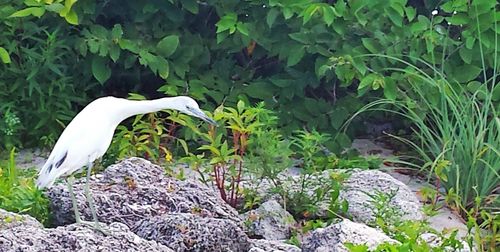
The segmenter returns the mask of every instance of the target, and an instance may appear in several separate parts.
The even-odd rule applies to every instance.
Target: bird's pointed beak
[[[203,112],[200,110],[192,110],[191,112],[197,117],[208,123],[213,125],[217,127],[218,127],[218,125],[216,121],[209,117]]]

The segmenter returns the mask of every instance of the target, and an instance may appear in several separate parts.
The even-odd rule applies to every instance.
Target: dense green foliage
[[[20,117],[22,126],[17,132],[25,142],[39,142],[41,137],[50,144],[77,109],[91,98],[106,94],[124,95],[131,91],[157,96],[156,90],[167,95],[188,94],[205,103],[205,108],[214,108],[223,102],[233,106],[238,99],[249,100],[264,100],[267,106],[279,111],[280,124],[288,133],[302,125],[335,134],[346,119],[363,104],[366,98],[383,95],[391,99],[397,98],[396,86],[407,85],[400,75],[381,76],[370,71],[399,64],[391,60],[382,58],[365,60],[356,56],[367,53],[404,54],[430,61],[453,80],[466,84],[480,75],[479,64],[482,60],[479,45],[483,45],[483,55],[487,70],[492,69],[495,52],[495,0],[418,1],[397,0],[389,1],[311,1],[307,0],[238,1],[234,0],[214,1],[114,1],[98,2],[89,0],[71,1],[2,0],[0,11],[0,54],[4,63],[0,65],[1,114],[9,109]],[[336,139],[345,145],[347,139],[340,134]],[[429,88],[428,95],[435,95],[435,90]],[[437,16],[430,13],[435,9],[439,9]]]

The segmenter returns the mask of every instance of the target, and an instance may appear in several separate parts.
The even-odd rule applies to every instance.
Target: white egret
[[[89,179],[93,162],[104,155],[110,145],[115,130],[119,123],[128,118],[135,115],[149,113],[167,109],[177,110],[181,112],[201,119],[209,123],[216,125],[214,121],[201,111],[196,101],[189,97],[183,96],[169,97],[152,100],[136,101],[113,97],[105,97],[97,99],[86,106],[69,124],[64,130],[55,145],[46,162],[39,172],[39,176],[37,181],[37,185],[40,189],[51,186],[57,178],[64,176],[68,177],[67,181],[75,215],[75,222],[89,224],[81,220],[76,201],[72,188],[74,179],[71,175],[87,165],[87,180],[85,190],[87,201],[91,209],[96,229],[102,231],[99,226],[95,209],[89,190]]]

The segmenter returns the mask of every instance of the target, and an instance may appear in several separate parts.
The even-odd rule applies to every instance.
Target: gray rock
[[[329,185],[332,180],[332,174],[343,173],[343,170],[326,170],[312,174],[304,175],[300,174],[300,169],[292,168],[279,174],[279,178],[283,189],[291,196],[300,193],[302,190],[301,186],[302,182],[302,176],[305,176],[307,182],[305,190],[303,192],[305,197],[314,198],[316,197],[316,190],[319,189],[324,190]],[[260,198],[261,198],[265,201],[274,200],[283,205],[283,196],[277,194],[273,189],[274,187],[270,181],[266,180],[261,180],[257,186],[247,182],[244,187],[254,190]],[[329,213],[329,197],[326,196],[324,200],[316,203],[317,211],[310,217],[319,217],[317,218],[327,217]],[[324,193],[326,195],[330,195],[329,191]]]
[[[160,243],[168,246],[176,251],[248,251],[250,244],[248,238],[242,229],[229,220],[204,217],[197,215],[185,213],[177,213],[148,218],[138,222],[133,229],[134,232],[145,239],[158,241]]]
[[[32,226],[38,228],[43,228],[43,225],[34,218],[28,215],[21,215],[9,212],[3,209],[0,209],[0,230],[6,229],[10,229],[19,226]]]
[[[102,173],[91,177],[89,185],[96,207],[99,220],[106,223],[121,222],[132,228],[136,222],[148,217],[159,216],[169,213],[197,213],[203,216],[217,218],[229,219],[243,227],[237,212],[220,198],[217,193],[197,181],[191,180],[182,181],[164,176],[165,170],[161,167],[153,164],[146,160],[139,158],[130,158],[109,167]],[[51,203],[51,208],[56,226],[74,223],[74,214],[66,183],[62,183],[52,187],[48,193]],[[85,177],[75,181],[74,190],[82,217],[87,220],[92,220],[90,210],[85,199],[84,193]]]
[[[425,233],[421,235],[420,234],[420,238],[432,248],[434,248],[442,246],[443,241],[442,240],[438,235],[431,233]],[[476,251],[476,249],[471,249],[468,244],[464,241],[460,241],[461,245],[462,243],[462,248],[458,249],[455,249],[451,247],[444,247],[444,251],[449,252],[467,252]]]
[[[125,224],[137,234],[143,238],[155,240],[179,251],[247,251],[249,247],[248,236],[243,232],[244,226],[236,211],[222,200],[216,192],[197,181],[191,180],[182,181],[164,176],[164,169],[143,159],[137,158],[130,158],[107,168],[103,173],[91,177],[90,187],[97,210],[99,220],[106,223],[120,222]],[[56,226],[74,222],[74,215],[71,201],[66,184],[59,184],[50,189],[48,195],[51,201],[51,206]],[[80,211],[84,219],[91,220],[91,214],[84,195],[85,177],[74,182],[74,188]]]
[[[350,251],[343,245],[347,243],[360,244],[364,244],[368,246],[371,251],[379,245],[385,242],[398,244],[399,242],[390,238],[382,232],[376,229],[367,226],[363,224],[357,223],[344,219],[342,222],[331,225],[325,228],[320,228],[312,231],[305,236],[302,245],[302,250],[305,252],[345,252]]]
[[[282,240],[290,238],[292,228],[296,225],[296,222],[291,214],[286,211],[276,200],[271,200],[265,202],[256,209],[248,212],[242,215],[245,224],[248,228],[251,236],[260,236],[267,240]]]
[[[353,173],[343,184],[343,188],[340,193],[340,198],[347,200],[349,204],[348,212],[353,218],[357,222],[369,223],[373,222],[375,218],[374,205],[369,202],[373,200],[368,194],[374,195],[378,192],[385,193],[397,192],[390,202],[390,206],[394,207],[401,215],[400,218],[403,220],[423,220],[423,214],[420,208],[420,204],[414,193],[403,183],[387,174],[377,170],[361,170]]]
[[[13,217],[17,220],[15,225],[2,226],[0,230],[0,251],[5,252],[23,251],[24,252],[40,252],[49,251],[72,252],[111,251],[115,252],[128,251],[160,251],[169,252],[174,251],[169,248],[154,241],[148,241],[141,238],[130,231],[126,225],[119,223],[113,223],[109,225],[102,224],[105,229],[109,231],[110,235],[104,235],[100,232],[96,232],[87,226],[77,224],[51,229],[45,229],[31,217],[8,213],[1,211],[0,216],[2,220]]]
[[[248,251],[251,252],[301,252],[302,250],[296,246],[279,241],[272,241],[260,239],[253,239],[255,240],[251,240],[252,248]]]

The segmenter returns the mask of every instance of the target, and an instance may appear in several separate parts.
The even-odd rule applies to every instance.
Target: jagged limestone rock
[[[140,221],[133,227],[133,231],[141,237],[150,240],[154,240],[160,243],[168,246],[176,251],[248,251],[250,245],[249,240],[243,230],[232,221],[227,219],[219,219],[206,217],[202,217],[196,214],[180,213],[174,213],[144,219]]]
[[[292,228],[296,225],[296,222],[291,214],[286,211],[276,200],[269,200],[260,205],[257,209],[248,212],[242,215],[245,224],[248,228],[251,236],[257,236],[262,237],[267,240],[284,240],[290,237]]]
[[[307,252],[345,252],[349,251],[344,244],[348,243],[359,244],[364,244],[368,246],[370,250],[374,250],[378,245],[386,242],[399,244],[399,242],[390,238],[385,234],[383,232],[360,223],[356,223],[344,218],[343,221],[324,228],[320,228],[312,231],[305,236],[302,245],[302,251]]]
[[[252,246],[249,252],[300,252],[303,251],[299,248],[293,245],[285,243],[281,241],[273,241],[261,239],[255,239],[251,240],[251,246]]]
[[[199,213],[203,216],[217,218],[229,219],[242,226],[237,211],[224,202],[214,191],[197,181],[190,180],[182,181],[165,176],[163,168],[140,158],[131,158],[106,168],[104,172],[91,177],[90,187],[96,207],[99,220],[106,223],[119,222],[126,224],[130,227],[134,226],[136,222],[148,217],[159,216],[169,213]],[[51,203],[51,208],[56,226],[74,223],[74,213],[66,184],[62,183],[50,188],[48,193]],[[87,205],[84,194],[85,177],[75,181],[74,188],[79,208],[82,213],[82,217],[87,220],[92,220],[90,209]]]
[[[141,158],[130,158],[107,168],[104,172],[91,178],[90,186],[95,203],[99,220],[106,223],[119,222],[125,224],[141,237],[150,240],[155,240],[177,251],[247,251],[249,247],[248,238],[244,232],[244,226],[236,210],[223,201],[215,191],[195,180],[189,180],[181,181],[164,175],[164,169]],[[74,213],[66,184],[59,184],[50,189],[48,195],[50,199],[56,226],[74,222]],[[74,189],[80,210],[85,220],[91,220],[91,213],[84,196],[85,177],[75,181]]]
[[[361,170],[352,173],[348,179],[343,184],[340,194],[340,198],[346,200],[349,204],[348,212],[356,222],[369,223],[375,220],[374,204],[370,202],[374,200],[368,195],[375,195],[378,193],[390,194],[394,192],[395,195],[390,202],[390,206],[399,214],[398,218],[405,220],[422,220],[423,216],[418,199],[408,186],[386,173],[376,170]]]
[[[19,215],[0,210],[0,218],[3,222],[10,218],[14,220],[11,224],[0,227],[0,251],[5,252],[15,252],[19,251],[28,252],[43,252],[47,251],[56,252],[80,252],[103,251],[119,252],[126,251],[147,251],[174,252],[171,249],[154,241],[148,241],[141,238],[129,230],[126,225],[119,223],[113,223],[109,225],[102,223],[103,227],[110,233],[105,235],[97,231],[86,225],[76,224],[54,228],[45,228],[30,216]]]
[[[43,228],[43,225],[34,218],[28,215],[22,215],[14,213],[9,212],[3,209],[0,209],[0,230],[8,229],[13,228],[19,226],[32,226],[40,228]]]

